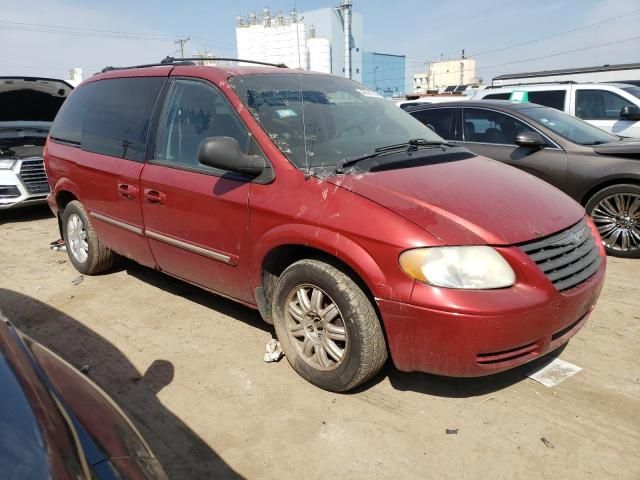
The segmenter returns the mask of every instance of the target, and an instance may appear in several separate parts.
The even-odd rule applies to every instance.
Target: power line
[[[191,39],[188,37],[184,38],[179,38],[173,42],[177,45],[179,45],[179,50],[181,54],[181,58],[184,58],[184,45]]]
[[[634,14],[640,12],[640,9],[636,9],[619,15],[606,18],[600,21],[575,27],[567,30],[522,42],[492,50],[485,51],[474,55],[469,55],[469,57],[475,57],[487,55],[530,44],[568,34],[576,31],[595,26]],[[422,61],[411,62],[406,66],[413,67],[420,65],[425,65],[430,62],[420,60]],[[394,69],[378,69],[378,73],[391,70]],[[374,72],[365,72],[369,74]]]
[[[621,18],[640,12],[640,8],[623,14],[612,17],[606,18],[600,21],[575,27],[571,29],[556,33],[530,40],[495,49],[469,55],[473,57],[477,57],[494,53],[501,52],[506,50],[523,46],[549,39],[554,38],[587,28],[595,26]]]
[[[169,35],[127,31],[107,30],[92,28],[73,27],[60,25],[43,24],[0,20],[0,29],[9,30],[25,31],[76,36],[87,36],[101,38],[109,38],[139,40],[164,41],[174,41],[175,37]],[[235,48],[234,44],[198,37],[190,37],[194,40],[204,43],[214,45],[221,45]]]
[[[472,69],[463,69],[462,72],[470,72],[478,70],[482,70],[504,66],[534,61],[549,58],[555,57],[571,53],[575,53],[613,45],[632,41],[636,40],[640,40],[640,36],[635,36],[608,42],[602,43],[580,48],[562,51],[540,56],[526,58],[518,60],[488,65]],[[398,77],[394,76],[393,77],[377,78],[378,82],[385,80],[404,80],[413,79],[413,76]],[[446,75],[449,73],[443,72],[435,75]]]

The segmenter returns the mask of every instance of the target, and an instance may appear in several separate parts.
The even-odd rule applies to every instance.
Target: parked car
[[[70,84],[62,80],[32,77],[0,77],[0,209],[5,209],[39,203],[44,205],[49,189],[43,165],[42,153],[50,126],[61,105],[73,88]]]
[[[52,190],[48,203],[58,217],[72,264],[83,274],[101,273],[111,266],[115,252],[259,310],[265,321],[272,323],[287,358],[295,370],[313,384],[332,391],[348,391],[377,374],[389,352],[398,369],[456,376],[480,376],[511,368],[560,347],[583,326],[598,297],[604,276],[604,252],[597,230],[583,208],[555,188],[527,174],[445,143],[440,137],[395,105],[356,83],[340,77],[272,67],[202,67],[183,63],[107,70],[81,84],[67,100],[55,120],[45,150],[45,163]]]
[[[52,478],[95,479],[167,479],[165,473],[143,438],[119,407],[97,386],[84,375],[52,352],[15,329],[0,313],[0,390],[2,394],[0,449],[0,468],[3,478],[38,479]]]
[[[617,83],[585,83],[579,84],[571,82],[534,85],[528,84],[496,88],[490,87],[476,92],[471,99],[476,100],[510,100],[513,92],[521,92],[530,102],[557,109],[581,119],[605,131],[619,136],[640,138],[640,87],[634,85]]]
[[[598,228],[608,254],[623,257],[640,258],[640,139],[623,140],[562,112],[535,104],[504,101],[467,101],[442,104],[436,107],[412,108],[408,112],[422,122],[431,126],[442,137],[458,145],[465,146],[476,153],[517,167],[542,179],[562,190],[584,206]]]

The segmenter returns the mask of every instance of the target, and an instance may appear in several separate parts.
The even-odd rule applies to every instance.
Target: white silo
[[[307,45],[309,56],[309,70],[325,73],[331,73],[331,50],[330,41],[325,38],[309,38],[307,41]]]

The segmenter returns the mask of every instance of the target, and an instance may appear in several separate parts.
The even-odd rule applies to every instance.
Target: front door
[[[153,156],[142,172],[141,185],[143,198],[142,207],[146,235],[157,263],[163,271],[231,297],[253,303],[249,280],[250,247],[249,242],[249,212],[248,201],[251,184],[249,180],[230,173],[199,164],[197,154],[200,143],[205,137],[224,136],[235,138],[246,153],[250,142],[249,132],[225,97],[215,86],[200,80],[173,78],[158,123]]]
[[[512,116],[494,110],[483,108],[470,108],[464,107],[462,114],[462,141],[456,139],[456,143],[467,148],[477,154],[506,163],[525,171],[542,179],[560,189],[566,189],[567,161],[565,152],[550,141],[546,147],[541,149],[536,149],[521,147],[515,144],[515,139],[518,133],[525,131],[534,131],[531,127]]]
[[[628,120],[620,117],[621,109],[626,106],[635,106],[635,103],[613,92],[607,90],[599,89],[576,87],[574,91],[575,105],[575,116],[603,130],[616,135],[631,137],[636,137],[640,136],[640,121],[632,120]]]

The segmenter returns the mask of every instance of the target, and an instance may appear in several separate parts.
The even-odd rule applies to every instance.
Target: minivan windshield
[[[544,107],[521,108],[520,113],[534,120],[560,136],[574,143],[582,145],[594,145],[613,142],[619,140],[619,137],[610,134],[575,117],[555,109]]]
[[[228,80],[231,86],[281,151],[299,168],[333,167],[346,160],[368,155],[383,147],[404,144],[416,139],[423,139],[424,144],[445,142],[436,133],[393,104],[376,93],[353,81],[344,78],[314,74],[269,73],[238,76]]]

